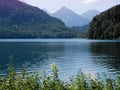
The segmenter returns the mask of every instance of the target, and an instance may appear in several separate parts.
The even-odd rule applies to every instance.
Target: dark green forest
[[[81,26],[76,26],[70,27],[71,30],[78,31],[80,33],[80,37],[83,38],[87,37],[85,36],[87,31],[88,31],[89,27],[89,24]]]
[[[66,27],[63,22],[58,19],[54,18],[50,16],[40,9],[36,7],[34,7],[19,1],[20,0],[0,0],[0,38],[73,38],[80,37],[80,33],[77,31],[71,30]]]
[[[90,26],[86,36],[88,37],[86,38],[93,39],[120,39],[120,5],[116,5],[118,6],[115,6],[111,8],[110,9],[103,12],[99,15],[97,15],[97,16],[93,18],[92,23],[91,21]]]

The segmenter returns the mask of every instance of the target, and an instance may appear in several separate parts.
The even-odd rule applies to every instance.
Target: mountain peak
[[[23,2],[21,1],[23,0],[0,0],[0,38],[39,38],[53,38],[58,37],[56,38],[63,37],[61,38],[68,37],[75,37],[74,32],[72,36],[71,33],[67,27],[64,24],[61,20],[54,18],[47,14],[42,10],[38,8],[27,4]]]
[[[89,21],[85,19],[70,9],[66,8],[67,7],[62,7],[62,8],[58,10],[58,11],[53,14],[52,15],[52,16],[57,18],[63,21],[66,25],[70,27],[75,26],[80,26],[85,25],[89,23]]]
[[[70,14],[73,13],[71,14],[75,13],[75,12],[66,7],[64,7],[60,8],[57,12],[54,13],[68,13]]]
[[[71,10],[69,9],[68,8],[64,6],[65,7],[63,7],[59,10]]]
[[[83,17],[89,20],[92,20],[94,16],[98,15],[99,13],[100,15],[100,11],[93,9],[94,10],[89,10],[85,12],[82,14],[80,15]]]

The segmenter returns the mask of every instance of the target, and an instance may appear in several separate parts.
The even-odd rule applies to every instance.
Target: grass
[[[23,65],[23,69],[21,73],[17,74],[14,65],[12,61],[9,66],[9,73],[7,75],[1,76],[0,77],[0,90],[120,90],[120,76],[119,76],[114,79],[108,78],[106,75],[104,79],[99,78],[99,74],[97,79],[92,79],[91,76],[87,77],[81,70],[79,70],[75,78],[76,79],[72,79],[72,78],[67,82],[60,80],[58,73],[59,72],[57,66],[54,64],[52,64],[52,73],[48,75],[46,74],[40,75],[39,76],[37,72],[33,72],[28,75],[27,72],[26,68]]]

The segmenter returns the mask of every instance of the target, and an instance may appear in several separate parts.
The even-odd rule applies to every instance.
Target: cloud
[[[85,4],[89,4],[94,3],[100,1],[98,0],[84,0],[83,3]]]

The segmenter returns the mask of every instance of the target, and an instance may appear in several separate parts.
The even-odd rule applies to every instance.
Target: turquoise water
[[[112,75],[115,75],[120,73],[120,40],[95,40],[77,39],[1,39],[0,42],[0,71],[1,69],[3,73],[6,73],[9,62],[9,56],[12,55],[14,56],[14,61],[16,68],[18,72],[21,71],[22,66],[23,64],[26,65],[28,71],[36,71],[41,73],[42,71],[51,72],[50,68],[52,63],[56,63],[59,69],[60,77],[66,79],[72,76],[76,75],[77,71],[81,68],[83,72],[87,74],[89,73],[94,74],[98,72],[101,73],[107,72]]]

